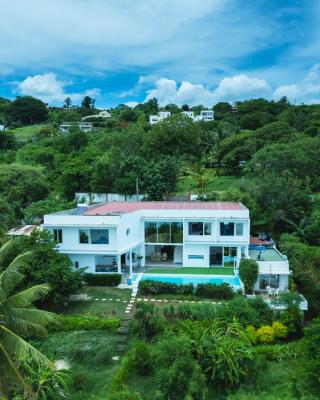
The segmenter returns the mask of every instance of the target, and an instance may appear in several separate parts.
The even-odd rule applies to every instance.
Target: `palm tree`
[[[50,289],[47,284],[37,285],[20,291],[16,291],[17,286],[21,284],[24,277],[19,271],[31,255],[31,251],[18,256],[11,262],[9,266],[0,273],[0,398],[5,398],[11,389],[15,389],[19,386],[24,392],[25,398],[33,398],[33,391],[19,369],[20,365],[26,360],[33,361],[39,366],[47,367],[51,365],[50,360],[25,340],[21,337],[40,336],[44,336],[48,333],[45,328],[46,324],[56,319],[55,315],[32,307],[32,303],[39,299],[44,295],[48,293]],[[0,249],[0,260],[3,248]]]

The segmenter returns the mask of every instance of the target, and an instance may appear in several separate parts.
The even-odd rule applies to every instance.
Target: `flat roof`
[[[197,210],[236,211],[248,210],[242,203],[238,202],[196,202],[192,201],[188,202],[155,201],[133,202],[119,202],[115,201],[91,207],[85,211],[83,215],[90,216],[101,216],[111,214],[121,214],[128,213],[140,210]]]
[[[286,258],[273,248],[269,248],[271,249],[265,249],[267,250],[261,252],[258,250],[249,250],[249,254],[250,258],[254,259],[258,261],[286,261]],[[259,259],[259,253],[261,254]]]

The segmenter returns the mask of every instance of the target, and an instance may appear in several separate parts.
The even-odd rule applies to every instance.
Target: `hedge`
[[[204,284],[199,284],[195,287],[192,283],[183,285],[158,281],[149,280],[145,280],[139,282],[139,293],[142,295],[174,294],[185,295],[190,295],[194,294],[199,297],[206,298],[210,298],[220,300],[228,300],[232,299],[235,295],[235,293],[230,285],[226,283],[218,284],[212,284],[208,283]]]
[[[122,275],[120,274],[99,274],[85,273],[84,276],[85,283],[92,286],[116,286],[120,284],[122,279]]]
[[[59,316],[58,322],[52,323],[48,326],[48,330],[52,332],[56,332],[65,331],[65,332],[82,330],[86,331],[93,330],[108,330],[113,331],[117,329],[120,325],[120,320],[116,318],[102,318],[95,316],[88,315],[86,316]]]
[[[206,298],[210,298],[220,300],[229,300],[235,297],[235,293],[232,288],[228,283],[216,284],[205,283],[203,284],[199,284],[197,285],[195,294],[200,297]]]
[[[140,294],[145,295],[168,294],[178,294],[189,295],[194,293],[194,287],[192,283],[190,284],[181,285],[173,283],[169,283],[165,282],[149,280],[144,280],[139,282],[139,290]]]

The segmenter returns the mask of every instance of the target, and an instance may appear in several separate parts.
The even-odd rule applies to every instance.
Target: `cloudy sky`
[[[320,102],[320,0],[76,0],[0,0],[1,10],[0,37],[0,96],[12,98],[18,95],[32,95],[52,104],[60,105],[66,97],[70,96],[76,105],[85,94],[94,97],[99,107],[110,107],[121,103],[134,104],[156,96],[160,103],[197,104],[212,105],[219,101],[233,101],[256,97],[277,98],[286,95],[293,102],[302,103]]]

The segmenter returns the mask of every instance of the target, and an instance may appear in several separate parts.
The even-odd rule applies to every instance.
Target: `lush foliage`
[[[56,322],[51,324],[48,328],[51,331],[67,331],[65,332],[71,331],[86,330],[84,331],[93,330],[110,330],[114,331],[119,327],[120,323],[119,319],[113,318],[103,318],[91,315],[83,315],[79,316],[59,316]]]
[[[17,385],[31,396],[34,391],[32,387],[24,377],[25,371],[21,364],[24,360],[32,361],[38,366],[42,368],[49,368],[51,364],[48,358],[41,353],[29,343],[23,339],[23,337],[38,336],[45,336],[47,333],[45,326],[56,319],[53,314],[31,307],[32,304],[50,291],[49,285],[41,284],[17,292],[17,288],[23,280],[23,275],[19,272],[22,268],[30,254],[25,253],[14,258],[7,268],[0,273],[0,314],[1,318],[0,325],[0,394],[8,396],[16,389]]]
[[[257,263],[255,260],[247,259],[242,259],[240,262],[239,270],[239,274],[240,278],[244,285],[246,293],[252,293],[254,285],[257,281],[259,268]]]

